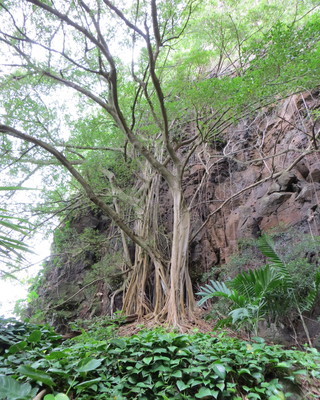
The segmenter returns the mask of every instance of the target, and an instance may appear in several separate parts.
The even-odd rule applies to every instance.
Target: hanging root
[[[45,395],[47,394],[47,390],[45,389],[44,389],[38,393],[33,399],[34,400],[42,400]]]

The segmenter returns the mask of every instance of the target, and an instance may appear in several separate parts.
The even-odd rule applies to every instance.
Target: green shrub
[[[299,384],[301,375],[310,382],[314,381],[319,384],[320,374],[320,354],[314,349],[304,352],[293,350],[286,350],[279,346],[268,346],[262,339],[257,338],[251,343],[228,337],[223,334],[213,337],[208,334],[198,333],[191,335],[168,332],[162,329],[146,330],[131,337],[116,337],[106,340],[97,340],[85,334],[82,339],[56,342],[57,336],[46,327],[33,327],[26,336],[21,337],[0,356],[0,380],[10,381],[12,389],[17,391],[16,397],[11,393],[9,398],[5,393],[0,399],[10,399],[25,400],[44,387],[49,391],[46,400],[68,399],[88,400],[93,398],[99,400],[119,400],[130,399],[134,400],[197,399],[239,400],[245,396],[249,399],[280,400],[291,396],[285,389],[285,382]],[[310,398],[306,394],[304,399]]]
[[[296,262],[285,263],[281,258],[272,239],[269,236],[265,235],[259,239],[258,244],[259,249],[263,255],[267,258],[268,264],[259,268],[242,272],[235,276],[235,278],[226,284],[222,282],[212,281],[208,284],[202,287],[198,294],[203,298],[199,301],[200,305],[209,299],[215,297],[222,297],[229,302],[230,306],[228,322],[232,320],[232,324],[244,324],[257,335],[259,321],[268,318],[269,322],[274,322],[283,316],[287,317],[298,316],[301,321],[310,345],[311,343],[307,328],[304,322],[303,311],[309,311],[313,306],[320,290],[320,268],[309,274],[307,287],[304,282],[300,287],[296,282],[296,280],[292,273],[292,266]],[[296,265],[305,265],[300,262]]]

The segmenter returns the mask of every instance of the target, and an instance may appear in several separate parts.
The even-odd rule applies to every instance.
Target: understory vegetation
[[[310,336],[303,313],[310,311],[314,307],[320,291],[320,267],[307,261],[307,250],[317,249],[312,255],[318,254],[319,248],[318,239],[312,238],[311,244],[305,237],[305,242],[301,241],[298,249],[290,254],[292,261],[284,262],[285,256],[281,256],[270,236],[264,234],[255,242],[262,255],[264,255],[268,263],[262,266],[246,270],[239,273],[230,281],[222,282],[212,280],[202,288],[198,295],[201,295],[200,305],[212,298],[219,297],[223,299],[228,316],[222,320],[222,324],[231,323],[239,328],[243,327],[257,336],[260,322],[265,319],[268,324],[290,324],[294,331],[292,321],[299,319],[302,326],[310,347],[312,345]],[[304,253],[303,257],[298,258],[299,251]],[[288,248],[284,253],[288,257]]]
[[[87,400],[91,399],[114,400],[137,399],[141,400],[202,399],[230,399],[234,400],[249,399],[273,400],[296,399],[318,399],[320,380],[320,354],[315,348],[307,348],[303,351],[285,349],[280,346],[266,344],[263,339],[256,337],[249,342],[217,332],[213,334],[194,333],[188,334],[167,331],[162,328],[151,330],[142,329],[139,333],[129,337],[118,337],[115,321],[105,320],[87,327],[79,336],[65,341],[48,326],[39,326],[8,319],[0,319],[0,376],[0,400],[31,400],[38,394],[46,400]]]

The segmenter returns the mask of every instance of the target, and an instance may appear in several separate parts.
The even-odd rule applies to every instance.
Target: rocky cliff
[[[280,226],[284,229],[294,227],[302,234],[319,235],[320,223],[319,209],[320,183],[320,157],[318,151],[309,151],[308,146],[311,136],[316,142],[320,127],[320,120],[314,117],[320,105],[319,90],[311,92],[295,95],[264,111],[243,121],[228,131],[224,139],[224,146],[222,152],[216,152],[214,146],[207,145],[195,158],[189,167],[189,174],[186,180],[190,196],[203,184],[201,203],[194,215],[195,225],[200,225],[207,220],[209,214],[213,214],[205,226],[196,237],[193,243],[192,262],[209,269],[212,265],[226,262],[237,249],[238,239],[258,237],[261,232],[267,232],[271,229]],[[222,205],[221,211],[215,212]]]
[[[238,249],[238,241],[245,238],[257,238],[261,233],[277,227],[283,231],[292,228],[302,234],[319,235],[320,223],[320,159],[318,145],[320,97],[318,89],[311,92],[294,95],[244,119],[227,130],[223,136],[204,145],[195,152],[187,168],[184,182],[185,194],[192,210],[193,236],[190,245],[190,269],[195,288],[205,272],[214,276],[220,265],[225,264]],[[53,253],[57,253],[46,268],[38,290],[42,306],[53,323],[62,327],[69,320],[108,314],[120,306],[117,290],[122,281],[120,269],[121,259],[117,254],[121,249],[120,241],[112,223],[98,211],[88,208],[71,217],[68,226],[64,226],[56,235]],[[167,190],[164,186],[161,190],[161,223],[166,233],[170,234],[171,221],[170,200]],[[312,152],[309,146],[310,141],[317,150]]]

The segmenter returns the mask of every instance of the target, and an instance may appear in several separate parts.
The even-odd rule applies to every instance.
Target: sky
[[[51,238],[45,239],[39,234],[29,243],[31,250],[36,253],[28,256],[28,260],[32,265],[31,267],[17,274],[16,273],[18,280],[8,279],[4,280],[0,279],[0,316],[11,317],[17,317],[14,313],[15,304],[19,300],[27,298],[29,286],[30,286],[28,282],[31,278],[35,277],[37,273],[41,268],[42,264],[47,257],[49,257],[50,253]]]

